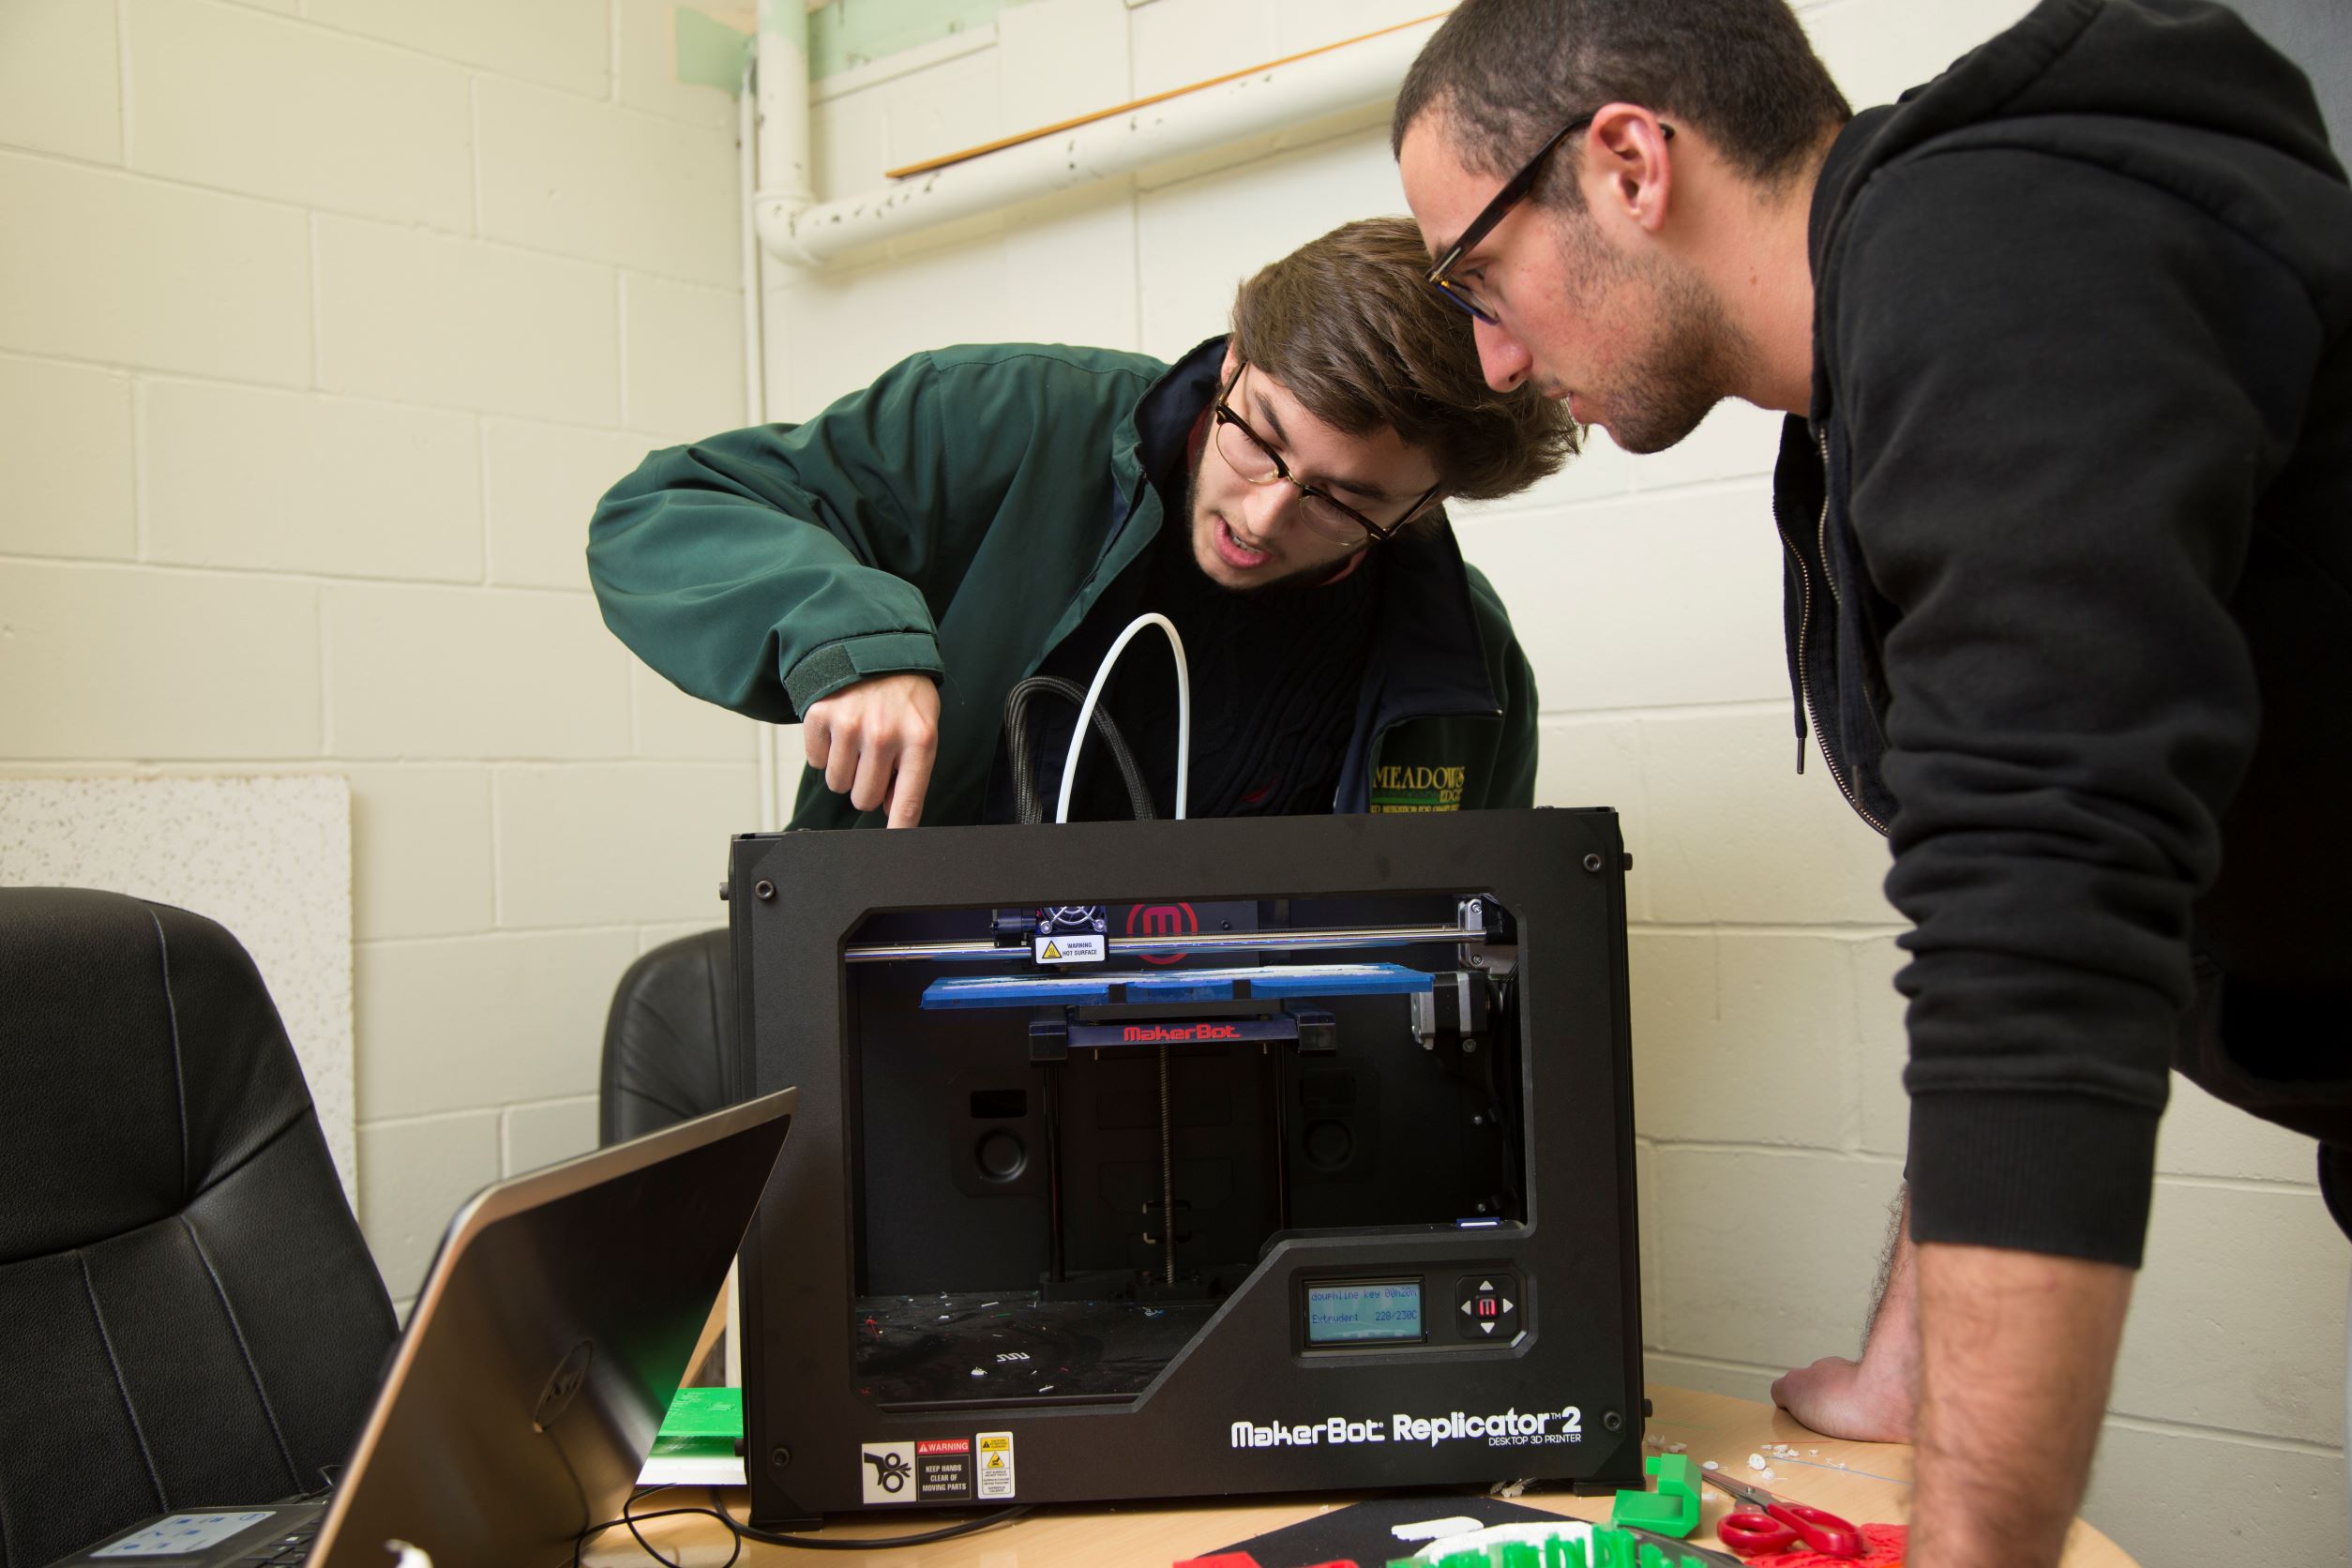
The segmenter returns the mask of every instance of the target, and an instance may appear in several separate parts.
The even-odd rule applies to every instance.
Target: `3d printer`
[[[1621,835],[1611,811],[1531,811],[743,836],[734,841],[730,880],[745,1093],[797,1085],[800,1118],[742,1259],[746,1461],[755,1518],[773,1525],[852,1510],[1545,1479],[1595,1489],[1641,1485],[1642,1399]]]

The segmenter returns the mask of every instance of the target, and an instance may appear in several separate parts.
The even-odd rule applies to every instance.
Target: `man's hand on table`
[[[919,823],[929,777],[936,761],[940,701],[937,684],[927,673],[909,672],[873,676],[857,682],[809,706],[803,716],[805,751],[809,767],[822,771],[828,790],[846,794],[860,812],[887,807],[887,826],[897,828]]]
[[[1860,1363],[1844,1357],[1826,1357],[1783,1375],[1772,1384],[1772,1398],[1809,1429],[1826,1436],[1870,1441],[1910,1442],[1914,1434],[1914,1396],[1910,1380],[1874,1370],[1869,1351]]]
[[[1919,1386],[1918,1284],[1915,1251],[1908,1234],[1907,1189],[1898,1208],[1862,1360],[1828,1356],[1781,1377],[1772,1385],[1772,1398],[1810,1429],[1827,1436],[1870,1441],[1912,1442]]]

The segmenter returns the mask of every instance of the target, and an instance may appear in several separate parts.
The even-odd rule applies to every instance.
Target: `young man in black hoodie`
[[[1783,0],[1465,0],[1415,65],[1395,109],[1399,167],[1443,292],[1469,311],[1493,384],[1534,383],[1636,453],[1670,446],[1726,396],[1789,414],[1775,484],[1800,758],[1808,725],[1855,811],[1892,840],[1889,896],[1908,918],[1909,1231],[1863,1359],[1792,1372],[1775,1395],[1817,1428],[1919,1441],[1913,1567],[2053,1562],[2085,1480],[2147,1222],[2157,1125],[2174,1064],[2223,1097],[2320,1138],[2320,1182],[2340,1222],[2352,1207],[2352,200],[2304,78],[2226,9],[2196,0],[2052,0],[1895,105],[1852,116]]]

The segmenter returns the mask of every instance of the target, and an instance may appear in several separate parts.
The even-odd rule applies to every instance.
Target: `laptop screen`
[[[457,1214],[430,1273],[309,1561],[317,1568],[384,1568],[389,1539],[414,1543],[445,1568],[492,1562],[528,1568],[567,1562],[580,1531],[614,1515],[640,1469],[773,1169],[791,1119],[795,1092],[787,1090],[489,1187]]]

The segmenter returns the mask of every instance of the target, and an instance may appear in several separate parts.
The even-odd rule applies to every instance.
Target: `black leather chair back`
[[[729,1069],[735,1031],[735,1007],[728,930],[722,928],[671,941],[642,955],[624,973],[612,1000],[604,1039],[600,1093],[600,1140],[608,1145],[732,1104]]]
[[[0,887],[0,1568],[37,1568],[146,1515],[181,1508],[274,1500],[318,1488],[357,1435],[398,1327],[336,1174],[299,1067],[258,971],[237,942],[218,925],[182,911],[105,892]]]

